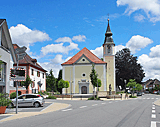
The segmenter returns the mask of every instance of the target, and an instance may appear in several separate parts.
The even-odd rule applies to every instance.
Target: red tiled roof
[[[94,63],[101,64],[106,64],[106,62],[105,62],[100,59],[85,47],[70,59],[66,62],[65,62],[60,65],[66,65],[75,63],[82,55],[85,55],[88,59]]]
[[[38,64],[36,59],[32,59],[27,53],[24,58],[24,59],[19,60],[18,64],[30,64],[41,69],[43,69],[41,70],[48,72],[45,70]],[[17,44],[13,44],[14,49],[19,48],[19,46]],[[16,55],[16,57],[17,57],[17,56]]]

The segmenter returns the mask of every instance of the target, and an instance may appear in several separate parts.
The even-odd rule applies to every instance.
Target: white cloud
[[[72,39],[69,37],[61,37],[55,40],[54,42],[56,42],[60,44],[51,44],[41,48],[41,51],[43,55],[45,55],[49,53],[63,53],[68,54],[69,51],[74,50],[74,49],[79,50],[78,46],[79,45],[73,42],[72,41],[72,40],[76,41],[85,41],[86,37],[87,36],[81,35],[77,35],[79,36],[73,36],[73,37]],[[64,43],[66,42],[71,43],[67,46],[65,46]],[[60,41],[61,43],[59,43]]]
[[[63,68],[62,67],[60,64],[55,64],[52,62],[43,62],[45,63],[40,63],[41,66],[49,72],[47,73],[49,73],[51,69],[52,69],[54,77],[56,77],[57,79],[59,72],[59,70]]]
[[[79,35],[77,36],[73,36],[72,40],[80,42],[85,42],[86,36],[84,35]]]
[[[27,27],[26,26],[22,24],[18,24],[18,25],[14,27],[15,26],[10,27],[10,29],[9,29],[13,43],[15,43],[19,45],[20,47],[22,46],[26,46],[27,48],[28,54],[30,50],[29,46],[34,43],[37,42],[41,42],[51,40],[51,39],[48,34],[45,33],[38,30],[32,30]]]
[[[160,68],[160,56],[159,58],[153,57],[152,58],[145,54],[142,54],[142,55],[138,57],[138,61],[143,67],[145,74],[146,77],[143,79],[144,81],[150,79],[155,79],[156,78],[160,80],[160,74],[159,76]]]
[[[148,45],[154,42],[150,39],[149,38],[138,35],[134,35],[136,36],[132,36],[132,38],[126,43],[126,47],[130,48],[130,49],[133,54],[137,52],[135,51],[140,51],[142,47],[143,48],[144,48]]]
[[[62,59],[62,55],[58,54],[57,54],[54,59],[51,60],[52,62],[56,64],[61,63],[65,60]]]
[[[99,47],[98,47],[94,50],[89,50],[94,54],[99,58],[103,58],[103,46]]]
[[[126,47],[122,45],[119,45],[115,46],[115,53],[125,48]]]
[[[71,58],[73,57],[68,57],[68,58],[64,60],[65,59],[62,59],[63,56],[59,54],[57,54],[54,59],[50,60],[49,62],[39,63],[42,67],[48,71],[48,74],[52,68],[53,73],[56,78],[58,78],[59,70],[63,68],[62,67],[61,64],[67,61]]]
[[[150,20],[151,21],[153,22],[160,21],[160,4],[159,0],[117,0],[117,6],[123,6],[128,5],[127,10],[126,8],[125,13],[129,15],[134,12],[139,10],[143,10],[146,14],[147,16]]]
[[[62,38],[58,38],[58,39],[54,41],[56,42],[64,42],[62,43],[67,42],[71,43],[72,42],[71,38],[67,37],[63,37]]]
[[[45,55],[49,53],[63,53],[68,54],[69,51],[74,50],[74,49],[79,50],[78,45],[79,44],[74,44],[76,43],[71,42],[70,45],[66,46],[63,46],[63,43],[57,44],[51,44],[41,48],[41,51],[43,55]]]
[[[149,55],[150,55],[150,57],[160,57],[160,45],[155,45],[157,46],[153,47],[150,49],[151,51]],[[159,59],[160,59],[160,58],[159,58]]]
[[[134,20],[139,22],[143,22],[145,18],[143,15],[139,14],[138,14],[134,16]]]

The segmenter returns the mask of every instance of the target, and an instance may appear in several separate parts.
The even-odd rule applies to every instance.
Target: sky
[[[107,26],[107,19],[109,18],[110,27],[113,34],[113,38],[115,45],[116,52],[126,47],[130,49],[132,54],[137,57],[138,62],[142,65],[146,76],[143,81],[156,78],[160,80],[160,10],[160,0],[68,0],[22,0],[6,0],[1,2],[0,9],[1,7],[0,18],[2,19],[6,19],[12,40],[12,43],[27,47],[27,52],[32,58],[36,58],[38,62],[42,67],[48,71],[52,69],[55,77],[58,77],[58,71],[62,68],[61,64],[69,59],[85,47],[87,48],[100,58],[103,58],[102,51],[103,51],[102,44],[104,43],[105,33]]]

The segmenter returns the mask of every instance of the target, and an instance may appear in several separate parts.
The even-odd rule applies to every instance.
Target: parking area
[[[29,106],[31,107],[18,107],[18,112],[39,112],[43,110],[48,107],[48,106],[52,104],[52,102],[44,102],[46,103],[42,106],[37,108],[33,107]],[[5,113],[7,114],[12,112],[16,112],[16,107],[12,107],[14,108],[7,108]]]

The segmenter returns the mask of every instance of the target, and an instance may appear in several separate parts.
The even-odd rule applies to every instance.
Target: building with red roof
[[[98,78],[101,80],[102,86],[98,89],[101,91],[106,91],[110,92],[115,93],[116,89],[115,80],[115,55],[114,51],[115,45],[112,38],[112,33],[110,29],[109,23],[109,19],[108,21],[108,26],[105,35],[105,39],[103,45],[103,60],[99,58],[89,50],[85,47],[70,59],[67,61],[61,64],[62,66],[62,76],[63,80],[66,80],[70,82],[70,84],[69,88],[64,88],[63,91],[64,95],[65,94],[67,90],[69,94],[91,94],[91,93],[96,90],[94,89],[90,79],[90,74],[92,69],[92,65],[94,65],[94,68],[97,74],[98,74]]]
[[[23,59],[19,60],[18,64],[18,68],[23,69],[27,70],[26,71],[26,75],[28,75],[32,81],[32,82],[29,86],[27,91],[29,92],[27,93],[37,93],[41,90],[42,91],[46,91],[46,73],[47,71],[40,66],[37,62],[37,60],[32,58],[27,54],[26,54]],[[21,83],[21,81],[19,81],[19,86],[18,90],[19,94],[23,94],[26,93],[26,89]],[[14,84],[12,88],[10,88],[10,93],[15,92],[16,90],[16,85],[17,81],[14,81]],[[20,48],[17,44],[13,44],[14,50],[18,48]],[[17,64],[16,63],[12,66],[15,68],[16,68]],[[40,82],[41,86],[39,84]],[[17,58],[17,55],[16,56]]]

